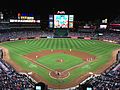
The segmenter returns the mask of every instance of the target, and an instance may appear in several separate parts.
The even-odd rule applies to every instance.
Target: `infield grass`
[[[65,70],[74,66],[83,63],[81,62],[85,62],[83,60],[77,57],[69,55],[62,53],[58,53],[60,54],[51,54],[40,58],[36,61],[38,62],[48,67],[49,67],[54,70],[59,69]],[[63,61],[64,62],[59,62],[56,60],[60,60],[61,58]]]

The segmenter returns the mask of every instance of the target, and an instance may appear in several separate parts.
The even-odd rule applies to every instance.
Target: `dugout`
[[[3,56],[3,51],[0,47],[0,57],[2,60]]]
[[[120,53],[118,53],[117,55],[117,59],[120,63]]]

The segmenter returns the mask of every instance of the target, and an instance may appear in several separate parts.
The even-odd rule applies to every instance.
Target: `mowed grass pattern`
[[[85,62],[83,60],[77,57],[68,55],[63,53],[58,53],[60,54],[51,54],[40,58],[36,61],[54,70],[59,69],[65,70],[74,66],[83,63],[81,62]],[[56,60],[61,60],[62,58],[63,62],[59,62]]]
[[[112,51],[116,49],[120,48],[120,45],[114,44],[109,43],[100,41],[92,40],[73,39],[72,39],[56,38],[58,39],[47,39],[31,40],[27,40],[11,42],[6,42],[0,45],[9,49],[11,59],[19,65],[24,69],[33,71],[37,73],[45,79],[48,80],[49,83],[54,84],[63,84],[67,83],[85,73],[90,71],[94,71],[96,70],[103,65],[108,62],[109,59],[110,61]],[[71,49],[79,51],[87,52],[96,56],[97,56],[97,59],[93,62],[87,64],[80,68],[78,68],[70,72],[71,75],[67,78],[63,81],[65,82],[60,83],[59,80],[55,80],[49,77],[49,72],[47,72],[47,70],[41,67],[34,64],[28,60],[22,57],[24,55],[29,54],[27,53],[38,52],[44,50],[49,50],[47,49],[63,50],[67,50]],[[56,68],[56,66],[57,65],[51,67],[52,69]],[[69,68],[71,64],[67,63],[67,64]],[[46,60],[43,61],[39,63],[47,62],[46,61]],[[51,66],[50,63],[49,61],[48,66]],[[57,62],[53,63],[52,62],[53,66]],[[61,65],[61,69],[63,67],[65,67]],[[59,67],[60,69],[60,66]]]

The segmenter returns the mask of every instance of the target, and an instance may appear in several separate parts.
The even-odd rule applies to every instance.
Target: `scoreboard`
[[[40,20],[37,19],[36,21],[32,13],[27,14],[29,13],[18,13],[18,18],[16,19],[10,19],[10,22],[13,23],[40,23]]]
[[[73,28],[73,27],[74,15],[69,15],[69,28]]]

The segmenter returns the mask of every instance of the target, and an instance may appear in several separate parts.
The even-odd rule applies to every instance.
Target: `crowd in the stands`
[[[30,31],[25,31],[27,30],[23,31],[10,31],[4,32],[0,32],[0,41],[6,41],[10,39],[23,38],[36,37],[44,37],[53,36],[53,33],[49,32],[41,31],[37,31],[39,30],[33,31],[34,30]]]
[[[85,37],[98,38],[96,39],[106,41],[113,42],[111,41],[116,42],[120,43],[120,34],[116,33],[102,33],[102,35],[99,35],[99,33],[77,33],[71,32],[71,34],[70,32],[68,36],[71,37]]]
[[[70,37],[74,36],[77,37],[93,37],[97,34],[95,33],[79,33],[75,32],[71,32],[67,35]]]
[[[22,38],[37,37],[54,37],[54,33],[53,32],[43,31],[34,30],[30,31],[32,30],[28,31],[28,30],[21,31],[17,30],[19,31],[14,31],[0,32],[0,41],[3,42],[1,41],[6,41],[10,39]],[[83,33],[69,32],[67,37],[87,37],[96,38],[100,40],[105,40],[119,42],[120,44],[120,34],[114,33],[103,33],[103,35],[98,35],[98,33]]]
[[[92,87],[93,89],[94,90],[120,90],[120,59],[115,62],[117,63],[115,63],[108,69],[103,73],[100,75],[96,77],[94,77],[86,81],[86,82],[83,84],[87,86],[87,85]],[[77,88],[75,89],[78,90],[79,90],[81,86]]]
[[[120,63],[116,63],[115,67],[113,65],[109,71],[105,72],[99,76],[94,78],[93,77],[93,81],[92,79],[90,83],[92,85],[95,90],[120,90]],[[115,70],[113,70],[117,65],[119,67]]]
[[[104,35],[99,37],[100,39],[109,40],[113,41],[120,42],[120,34],[112,33],[107,34],[109,33],[107,33],[105,34]]]
[[[20,74],[18,73],[8,64],[1,58],[0,59],[0,90],[33,90],[34,86],[35,86],[35,82],[34,82],[28,77],[24,74]]]

